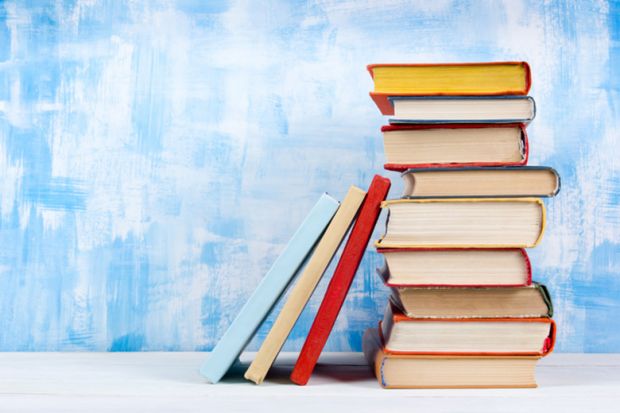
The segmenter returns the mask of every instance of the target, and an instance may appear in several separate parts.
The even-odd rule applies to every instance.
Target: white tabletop
[[[341,411],[348,412],[495,412],[620,412],[620,355],[553,354],[542,360],[537,370],[538,389],[447,390],[389,390],[381,389],[365,364],[361,353],[333,353],[324,355],[308,385],[296,386],[287,380],[295,358],[295,354],[283,354],[278,360],[275,370],[261,386],[243,380],[241,372],[214,385],[207,384],[197,372],[207,353],[157,353],[0,353],[0,412],[97,412],[101,411],[162,412],[227,412],[232,411],[255,412],[278,412],[283,411],[325,413]],[[242,360],[250,360],[253,354],[245,354]]]

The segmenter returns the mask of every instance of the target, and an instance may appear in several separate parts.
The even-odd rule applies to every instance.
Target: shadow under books
[[[313,372],[311,382],[308,384],[313,386],[329,384],[334,382],[365,382],[376,387],[373,374],[368,366],[332,363],[319,363],[316,366]],[[293,385],[290,379],[290,375],[294,367],[294,363],[283,363],[272,366],[265,380],[265,384],[286,384]],[[241,383],[254,384],[242,377],[249,366],[249,362],[244,361],[240,362],[238,360],[231,368],[220,382],[230,384]]]

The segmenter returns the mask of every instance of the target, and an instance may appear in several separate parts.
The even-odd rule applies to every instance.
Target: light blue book
[[[222,378],[237,359],[277,301],[314,246],[320,238],[339,207],[339,202],[327,194],[323,194],[295,233],[282,253],[276,260],[211,353],[201,369],[201,373],[210,383],[216,383]]]

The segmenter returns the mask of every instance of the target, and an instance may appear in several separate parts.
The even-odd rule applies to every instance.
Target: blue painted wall
[[[531,251],[535,278],[548,284],[556,303],[560,352],[620,352],[620,122],[620,4],[616,2],[425,1],[415,2],[206,2],[195,0],[143,1],[1,1],[0,10],[0,350],[210,350],[321,192],[327,191],[341,199],[350,184],[366,187],[374,173],[380,172],[383,159],[379,128],[384,121],[366,94],[372,86],[364,65],[374,62],[528,60],[533,68],[533,95],[538,103],[538,116],[530,126],[531,164],[552,165],[563,175],[562,196],[549,202],[549,229],[540,247]],[[388,295],[373,272],[380,259],[370,247],[327,347],[331,350],[359,350],[361,330],[376,323]],[[299,349],[319,302],[314,296],[285,349]],[[397,174],[385,173],[395,180],[392,197],[403,189]],[[258,334],[264,338],[269,321]]]

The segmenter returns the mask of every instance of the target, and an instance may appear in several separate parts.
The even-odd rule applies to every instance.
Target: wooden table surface
[[[586,354],[554,354],[542,360],[537,369],[538,389],[441,390],[381,390],[359,353],[338,353],[324,354],[308,386],[295,386],[287,380],[295,358],[295,354],[285,353],[279,357],[276,368],[264,384],[258,386],[242,379],[242,372],[237,371],[218,384],[207,384],[197,372],[207,353],[0,353],[0,412],[184,412],[202,411],[207,412],[314,412],[319,413],[342,412],[546,412],[620,412],[620,355]],[[242,356],[242,361],[251,360],[252,353]]]

